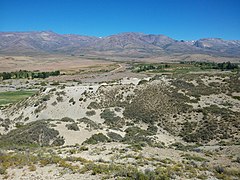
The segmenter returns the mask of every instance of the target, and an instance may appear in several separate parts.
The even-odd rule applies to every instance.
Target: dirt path
[[[109,72],[111,73],[122,72],[126,70],[126,68],[125,64],[118,64],[119,67]]]

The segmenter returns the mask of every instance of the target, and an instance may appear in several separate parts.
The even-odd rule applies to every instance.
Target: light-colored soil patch
[[[57,167],[54,165],[48,165],[43,167],[37,166],[35,171],[31,171],[27,168],[29,167],[17,168],[12,168],[8,170],[8,178],[5,179],[10,180],[54,180],[86,180],[84,179],[94,180],[102,177],[98,176],[100,175],[95,175],[74,173],[69,173],[69,171],[65,169],[58,167]],[[4,175],[0,175],[0,179],[4,179]]]
[[[60,134],[60,136],[63,136],[65,140],[64,146],[65,145],[69,145],[82,144],[86,139],[91,137],[94,134],[98,132],[96,131],[89,131],[82,128],[81,127],[79,131],[68,130],[65,125],[70,123],[61,123],[63,124],[58,124],[54,129],[58,130]]]
[[[200,97],[200,101],[197,103],[188,103],[190,104],[196,109],[200,106],[201,108],[210,106],[211,105],[216,105],[220,107],[221,108],[228,108],[232,110],[232,111],[239,112],[240,110],[240,101],[229,96],[225,94],[216,94],[218,95],[213,94],[212,95],[206,96],[202,96]]]
[[[43,71],[64,70],[77,70],[86,67],[93,66],[97,66],[113,64],[113,62],[104,60],[93,60],[81,57],[67,56],[54,56],[51,55],[47,56],[37,56],[33,57],[25,56],[14,56],[8,57],[4,56],[0,56],[0,72],[9,71],[7,72],[22,70],[28,70],[32,71],[36,70]]]
[[[218,76],[216,76],[210,77],[212,76],[208,77],[206,76],[205,78],[201,78],[201,79],[207,87],[210,83],[214,83],[225,84],[224,80],[230,79],[229,78],[229,77],[222,78]]]

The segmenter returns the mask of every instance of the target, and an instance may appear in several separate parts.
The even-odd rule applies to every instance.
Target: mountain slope
[[[0,54],[18,54],[41,53],[56,54],[54,53],[73,54],[77,55],[82,54],[96,54],[116,56],[124,56],[137,57],[142,56],[146,57],[153,56],[157,56],[167,54],[181,53],[200,54],[209,54],[223,56],[240,56],[240,40],[225,40],[217,38],[207,38],[189,42],[187,41],[178,41],[163,35],[158,35],[138,33],[128,32],[130,33],[122,33],[101,38],[88,36],[75,35],[67,34],[63,35],[55,33],[51,31],[42,31],[38,32],[0,32]]]

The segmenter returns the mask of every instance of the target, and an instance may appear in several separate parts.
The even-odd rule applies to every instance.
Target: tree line
[[[219,63],[211,62],[201,62],[191,61],[189,62],[179,62],[182,64],[192,64],[196,66],[198,66],[202,69],[214,69],[227,70],[231,70],[240,69],[239,65],[235,63],[232,63],[228,61],[228,62]]]
[[[28,78],[26,79],[42,78],[47,78],[51,76],[56,76],[60,75],[60,71],[43,72],[35,71],[19,70],[20,71],[12,72],[4,72],[0,73],[0,78],[1,76],[2,80],[11,79],[23,79]]]
[[[138,65],[136,69],[135,70],[136,72],[140,72],[150,70],[157,70],[161,69],[170,68],[170,65],[168,64],[157,65],[149,64],[141,64],[143,65]]]

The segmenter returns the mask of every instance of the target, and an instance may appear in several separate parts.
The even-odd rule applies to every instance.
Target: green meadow
[[[15,103],[21,100],[31,96],[32,95],[37,91],[10,91],[8,92],[0,92],[0,105],[3,105],[11,103]]]

